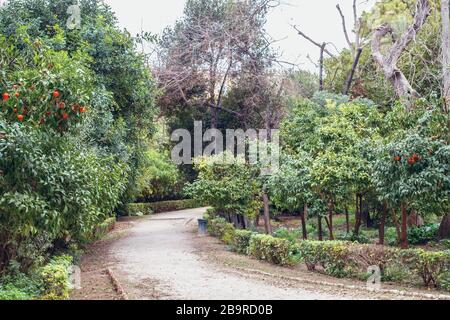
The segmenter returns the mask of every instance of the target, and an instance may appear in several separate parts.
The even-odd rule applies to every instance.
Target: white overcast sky
[[[283,54],[283,60],[299,64],[304,68],[314,71],[314,65],[307,59],[308,54],[314,61],[318,59],[318,49],[302,38],[292,29],[291,24],[296,24],[308,35],[320,42],[333,42],[339,49],[347,45],[342,31],[341,20],[335,5],[339,3],[346,16],[349,30],[351,30],[353,21],[352,6],[352,0],[283,0],[285,4],[273,10],[268,18],[267,30],[274,40],[281,40],[273,45]],[[186,0],[105,0],[115,11],[121,25],[133,34],[138,33],[141,29],[154,33],[159,33],[167,26],[172,24],[182,16]],[[358,0],[360,10],[368,10],[377,0]]]

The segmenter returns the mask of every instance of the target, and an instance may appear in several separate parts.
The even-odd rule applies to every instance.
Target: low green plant
[[[267,261],[275,264],[282,265],[295,265],[299,260],[298,247],[286,239],[276,238],[269,235],[256,234],[251,237],[249,245],[248,254],[258,259]]]
[[[447,239],[443,240],[440,242],[446,249],[450,250],[450,239]]]
[[[274,237],[288,240],[289,241],[292,243],[296,243],[298,241],[302,238],[302,234],[300,230],[290,230],[285,228],[281,228],[277,230],[273,233],[273,235]]]
[[[234,234],[234,240],[233,247],[236,251],[237,252],[243,254],[247,254],[250,243],[251,237],[255,234],[251,231],[247,230],[236,230]]]
[[[438,281],[440,288],[444,289],[445,290],[450,292],[450,271],[446,271],[439,276]]]
[[[229,223],[222,217],[216,217],[216,218],[208,220],[207,231],[213,236],[217,237],[223,242],[228,245],[233,245],[234,239],[235,229],[233,225],[234,224]]]
[[[431,241],[436,240],[438,236],[439,224],[430,224],[425,226],[419,227],[415,227],[408,230],[408,243],[412,245],[416,245],[425,244]]]
[[[353,233],[355,232],[347,233],[342,233],[337,236],[337,239],[341,241],[357,242],[358,243],[362,244],[366,244],[370,243],[370,240],[368,236],[362,231],[361,231],[357,234]]]
[[[69,298],[70,288],[70,268],[72,264],[72,257],[63,255],[58,257],[53,258],[49,264],[42,268],[41,274],[43,281],[43,293],[41,297],[42,300],[65,300]]]
[[[36,299],[40,295],[42,286],[42,280],[35,275],[28,276],[28,275],[21,273],[17,273],[13,275],[9,274],[3,276],[0,280],[0,300],[29,300]]]
[[[426,251],[422,249],[409,249],[401,252],[401,255],[404,265],[409,268],[423,280],[423,284],[427,287],[433,286],[434,287],[439,287],[440,283],[439,282],[440,278],[443,274],[447,273],[450,268],[450,250],[444,251]]]
[[[133,203],[127,204],[123,214],[130,216],[140,216],[149,215],[157,213],[168,212],[189,209],[196,208],[201,206],[197,201],[190,199],[185,200],[163,201],[159,202],[145,203]]]

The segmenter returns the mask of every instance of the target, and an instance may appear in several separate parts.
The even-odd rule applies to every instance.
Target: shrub
[[[150,215],[156,213],[168,212],[180,210],[191,209],[199,207],[201,205],[195,200],[188,199],[184,200],[166,201],[161,202],[147,203],[135,203],[127,204],[125,210],[125,215],[130,216],[137,216]]]
[[[255,234],[251,231],[245,230],[236,230],[234,234],[234,239],[233,248],[239,253],[244,254],[248,254],[248,250],[250,243],[251,237]]]
[[[242,215],[251,218],[259,214],[262,207],[261,194],[261,188],[255,176],[254,168],[248,165],[243,157],[235,157],[229,151],[215,156],[199,158],[195,160],[195,167],[199,174],[197,180],[192,183],[187,185],[185,189],[186,194],[202,203],[206,203],[221,212],[236,215]]]
[[[398,235],[395,227],[390,227],[386,229],[385,234],[386,243],[390,246],[397,246],[398,244]]]
[[[18,125],[10,125],[0,120],[0,169],[2,176],[0,187],[2,194],[0,198],[0,211],[5,214],[0,215],[0,245],[8,250],[5,256],[0,256],[0,271],[8,264],[7,260],[15,259],[24,239],[32,239],[39,234],[46,233],[51,240],[76,241],[83,240],[85,234],[91,232],[95,226],[109,216],[117,204],[125,186],[124,165],[111,158],[99,157],[93,152],[83,149],[64,137],[46,131]]]
[[[234,240],[234,236],[235,230],[233,224],[229,223],[222,217],[217,217],[213,219],[209,219],[207,228],[209,233],[213,236],[217,237],[223,242],[229,245],[233,245]]]
[[[355,232],[347,233],[343,233],[338,235],[337,238],[338,240],[343,241],[356,242],[362,244],[366,244],[370,243],[370,240],[368,236],[362,231],[361,231],[357,234],[353,233]]]
[[[341,241],[302,241],[300,244],[300,254],[308,269],[309,270],[315,270],[318,264],[322,266],[327,274],[338,277],[342,277],[350,275],[355,275],[354,262],[350,259],[351,255],[349,243]]]
[[[102,238],[112,230],[113,230],[116,222],[116,217],[112,217],[107,219],[106,220],[95,227],[91,238],[89,239],[92,241],[98,240]]]
[[[424,226],[412,228],[408,230],[408,242],[412,245],[416,245],[425,244],[429,242],[437,239],[438,235],[439,228],[439,224],[432,224]]]
[[[439,276],[438,281],[440,288],[444,289],[445,290],[450,292],[450,271],[446,271]]]
[[[298,260],[298,247],[287,240],[273,237],[269,235],[256,234],[251,237],[248,250],[249,254],[258,259],[267,261],[275,264],[284,265],[294,265]]]
[[[168,201],[151,203],[149,204],[149,208],[155,213],[167,212],[181,210],[197,208],[197,207],[201,206],[198,201],[191,199],[185,199],[187,200],[182,200]]]
[[[140,173],[136,182],[137,186],[137,189],[142,190],[140,195],[138,196],[139,200],[146,200],[143,202],[150,202],[173,199],[180,196],[183,182],[183,180],[177,166],[171,161],[170,156],[157,150],[152,149],[146,152],[144,156],[144,166]]]
[[[450,239],[444,239],[446,240],[441,240],[441,244],[447,249],[450,250]]]
[[[70,286],[70,268],[72,264],[72,257],[68,256],[61,256],[53,259],[49,264],[42,268],[41,275],[44,283],[43,288],[43,294],[41,298],[44,300],[64,300],[69,298]]]
[[[439,287],[439,281],[443,275],[450,269],[450,251],[438,251],[436,252],[426,251],[422,249],[411,249],[400,252],[404,264],[407,268],[408,267],[422,279],[425,286],[430,287],[430,286]]]
[[[289,230],[285,228],[281,228],[277,230],[273,233],[273,235],[274,237],[284,239],[290,241],[291,243],[295,243],[301,239],[302,239],[302,234],[300,230]]]
[[[34,299],[40,295],[42,284],[42,280],[34,275],[32,276],[28,276],[22,273],[18,273],[14,275],[6,275],[1,278],[0,285],[0,300],[30,300]]]

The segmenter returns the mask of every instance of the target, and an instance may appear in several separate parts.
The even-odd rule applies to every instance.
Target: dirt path
[[[395,295],[373,293],[363,290],[320,285],[280,278],[280,275],[297,277],[350,285],[356,285],[363,288],[364,284],[347,280],[339,280],[308,272],[300,268],[290,269],[277,267],[239,255],[230,252],[213,238],[197,236],[196,231],[197,218],[202,216],[204,209],[197,209],[155,215],[126,223],[130,225],[127,233],[102,246],[103,254],[93,253],[97,263],[97,277],[106,268],[111,268],[130,299],[185,299],[189,300],[204,299],[224,299],[228,300],[245,299],[251,300],[280,299],[324,300],[355,299],[386,299],[403,298]],[[75,294],[74,298],[89,298],[113,299],[118,298],[110,295],[97,296],[101,290],[88,289],[93,283],[88,283],[83,293]],[[83,270],[89,270],[89,259],[84,262]],[[101,288],[105,285],[103,278]],[[245,271],[249,269],[259,272]]]

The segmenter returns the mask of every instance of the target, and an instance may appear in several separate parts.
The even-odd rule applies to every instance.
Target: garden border
[[[336,283],[324,281],[320,281],[295,277],[293,277],[282,275],[277,275],[259,270],[255,269],[250,269],[241,267],[233,266],[234,269],[246,272],[258,274],[264,276],[276,277],[276,278],[298,282],[302,282],[310,284],[326,286],[330,286],[338,288],[343,288],[347,289],[363,291],[375,293],[385,293],[398,295],[405,296],[415,297],[427,299],[438,300],[450,300],[450,295],[438,294],[428,294],[416,292],[410,292],[392,289],[378,289],[368,288],[363,286],[349,285],[341,283]]]

